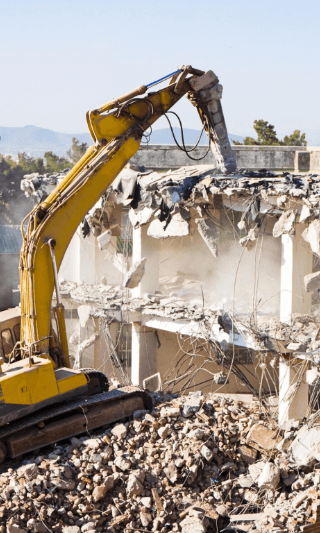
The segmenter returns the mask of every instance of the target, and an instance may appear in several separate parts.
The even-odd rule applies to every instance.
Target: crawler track
[[[119,389],[109,391],[84,397],[46,408],[0,428],[0,462],[4,461],[7,456],[14,458],[22,454],[79,434],[128,417],[132,415],[134,411],[141,409],[152,409],[152,400],[145,392],[137,389],[128,391]]]

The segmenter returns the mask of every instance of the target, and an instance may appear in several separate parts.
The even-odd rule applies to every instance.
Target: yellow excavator
[[[185,66],[151,84],[145,85],[87,113],[87,123],[94,143],[51,194],[28,215],[28,230],[24,233],[25,221],[21,224],[23,239],[20,262],[21,316],[21,336],[10,357],[0,359],[0,462],[58,441],[128,417],[135,411],[152,407],[151,397],[137,388],[108,390],[108,378],[98,371],[85,369],[78,371],[71,368],[70,364],[63,306],[59,292],[58,271],[69,243],[84,216],[94,205],[139,148],[142,138],[156,120],[169,112],[170,108],[185,95],[197,109],[216,159],[217,166],[223,174],[235,171],[236,166],[228,138],[220,101],[222,88],[217,77],[212,71],[205,72]],[[168,84],[156,92],[150,90],[154,85],[168,80]],[[55,289],[56,305],[52,310],[52,298]],[[52,315],[57,327],[52,324]],[[187,152],[183,141],[182,149]]]

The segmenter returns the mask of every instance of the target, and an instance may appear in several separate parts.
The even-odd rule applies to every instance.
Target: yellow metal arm
[[[49,196],[30,213],[28,229],[23,241],[20,263],[21,301],[21,314],[22,318],[21,339],[26,348],[33,343],[39,343],[37,348],[43,353],[52,355],[57,348],[60,350],[61,362],[68,367],[68,349],[62,305],[57,306],[55,313],[58,325],[59,347],[55,346],[53,338],[51,320],[51,303],[55,282],[55,275],[49,243],[54,241],[54,252],[57,271],[71,239],[84,216],[95,204],[126,164],[139,148],[143,133],[160,117],[165,113],[186,93],[195,94],[192,85],[196,86],[197,92],[208,85],[208,75],[187,67],[176,72],[168,86],[143,98],[136,97],[146,92],[147,87],[143,86],[93,111],[86,113],[89,129],[95,143]],[[205,123],[208,135],[211,135],[208,126],[209,122],[205,116]],[[202,118],[205,113],[202,108],[199,113]],[[189,73],[197,75],[186,78]]]
[[[27,233],[24,237],[20,263],[21,293],[21,313],[22,319],[21,340],[27,346],[38,341],[41,352],[49,354],[54,343],[45,338],[52,335],[51,316],[51,302],[55,283],[49,241],[54,240],[56,263],[58,270],[71,239],[84,216],[106,190],[125,165],[139,148],[143,132],[147,130],[156,120],[173,106],[191,88],[185,80],[178,94],[174,92],[176,84],[172,84],[167,87],[144,98],[128,101],[132,95],[128,94],[125,100],[121,99],[103,107],[103,111],[118,104],[117,110],[107,115],[101,114],[99,110],[88,113],[88,119],[95,143],[43,203],[34,208],[30,215]],[[60,310],[60,348],[62,352],[67,351],[67,342],[65,328],[61,328],[61,308]],[[62,361],[67,364],[68,354],[62,353]]]

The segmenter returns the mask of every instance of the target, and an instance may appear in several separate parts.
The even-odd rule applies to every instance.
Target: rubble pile
[[[315,462],[298,467],[287,450],[292,442],[299,424],[295,423],[282,436],[259,408],[259,402],[248,404],[214,395],[203,396],[200,391],[183,397],[157,395],[153,412],[135,411],[132,420],[112,426],[103,432],[73,439],[48,451],[2,468],[0,479],[0,533],[55,532],[73,533],[158,531],[164,533],[175,531],[185,533],[199,533],[225,531],[292,532],[301,531],[301,526],[316,521],[316,509],[320,496],[317,487],[320,481],[320,473]]]

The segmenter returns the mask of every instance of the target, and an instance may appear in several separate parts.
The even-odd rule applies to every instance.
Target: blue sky
[[[1,70],[0,126],[22,126],[30,124],[62,132],[75,133],[86,132],[85,114],[88,109],[95,107],[140,85],[148,83],[174,70],[178,65],[187,64],[205,70],[213,69],[225,88],[222,103],[229,132],[241,135],[252,134],[253,119],[262,118],[274,124],[279,135],[290,133],[295,129],[318,132],[320,142],[319,107],[320,78],[319,65],[319,43],[320,3],[315,1],[277,0],[260,1],[241,0],[164,0],[160,1],[142,0],[41,0],[0,0]],[[176,106],[185,127],[199,129],[199,120],[195,111],[186,100]],[[167,127],[165,123],[159,121],[155,127]]]

